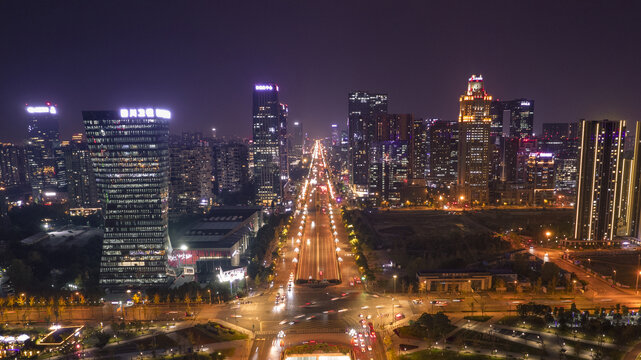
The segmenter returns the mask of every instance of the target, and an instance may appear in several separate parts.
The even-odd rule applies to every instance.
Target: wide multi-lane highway
[[[363,285],[353,280],[358,274],[358,269],[352,256],[340,212],[333,199],[333,193],[326,169],[322,145],[317,141],[314,150],[314,159],[308,176],[302,185],[289,232],[290,238],[283,250],[282,263],[278,266],[273,288],[253,299],[255,303],[239,305],[233,320],[242,326],[256,330],[256,337],[250,350],[250,359],[278,359],[284,347],[308,341],[339,343],[352,346],[357,359],[386,359],[380,337],[364,337],[365,333],[370,334],[368,322],[377,330],[385,323],[392,323],[392,303],[389,298],[365,293]],[[282,330],[284,338],[277,337]],[[365,341],[360,342],[358,332]],[[347,334],[352,329],[357,333]],[[356,346],[352,343],[355,334]],[[277,295],[280,300],[276,303]]]
[[[300,224],[298,228],[301,235],[296,237],[295,241],[298,245],[298,263],[296,278],[296,283],[339,283],[340,277],[335,233],[339,224],[335,219],[336,208],[330,195],[331,187],[327,174],[325,158],[318,142],[314,149],[312,165],[303,190],[298,199],[297,215],[294,219],[293,224]]]

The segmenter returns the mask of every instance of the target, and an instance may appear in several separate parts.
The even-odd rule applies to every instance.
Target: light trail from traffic
[[[336,230],[333,214],[335,205],[333,195],[333,190],[327,174],[326,164],[321,144],[317,140],[315,144],[309,173],[298,200],[298,210],[303,205],[303,211],[301,217],[301,224],[302,228],[299,237],[300,242],[297,261],[296,283],[328,284],[340,282],[339,263],[333,234]]]

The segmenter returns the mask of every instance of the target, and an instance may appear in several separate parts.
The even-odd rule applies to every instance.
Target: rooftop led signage
[[[120,109],[120,118],[152,118],[154,117],[159,118],[171,119],[171,114],[169,110],[162,109],[146,108],[132,108],[130,109]]]
[[[35,114],[41,113],[45,113],[56,114],[57,112],[56,107],[54,106],[28,106],[26,109],[28,113]]]

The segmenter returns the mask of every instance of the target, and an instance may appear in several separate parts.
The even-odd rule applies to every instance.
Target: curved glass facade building
[[[169,152],[168,148],[170,112],[166,110],[150,108],[140,109],[136,108],[117,111],[82,111],[88,144],[92,158],[99,196],[102,203],[104,216],[104,236],[100,272],[100,284],[107,288],[139,288],[166,284],[167,253],[169,245],[168,232]]]

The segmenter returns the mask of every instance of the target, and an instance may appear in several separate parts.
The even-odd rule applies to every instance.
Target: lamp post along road
[[[397,275],[393,275],[393,285],[394,293],[396,293],[396,283]]]

